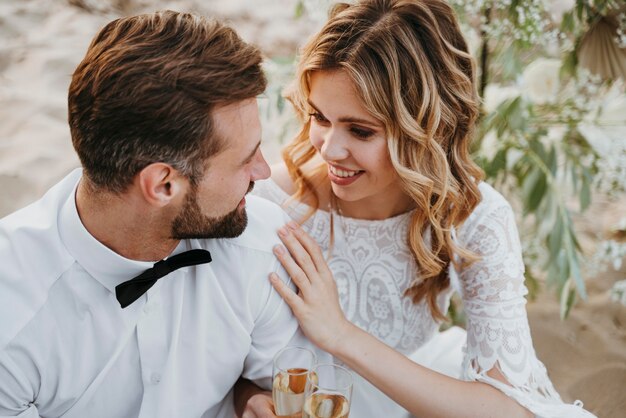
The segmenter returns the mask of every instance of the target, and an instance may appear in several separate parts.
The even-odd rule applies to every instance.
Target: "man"
[[[73,76],[69,91],[69,119],[73,144],[82,164],[35,203],[0,221],[0,416],[39,417],[233,417],[231,388],[240,375],[268,388],[273,354],[288,343],[298,326],[268,281],[268,274],[274,271],[288,279],[270,250],[279,241],[274,231],[287,220],[276,205],[247,195],[256,180],[267,178],[271,172],[260,151],[260,128],[256,98],[266,87],[259,50],[243,42],[231,28],[201,17],[167,11],[115,20],[99,31]]]

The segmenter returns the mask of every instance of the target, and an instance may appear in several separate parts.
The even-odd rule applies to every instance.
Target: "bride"
[[[305,47],[300,58],[295,83],[289,97],[304,125],[295,139],[283,150],[284,165],[274,169],[272,179],[257,184],[256,193],[282,205],[295,221],[278,232],[286,247],[276,247],[276,254],[299,288],[297,295],[279,281],[271,281],[290,306],[310,340],[362,376],[355,382],[351,415],[360,418],[394,418],[413,414],[419,416],[593,417],[577,403],[563,404],[533,348],[525,307],[524,267],[513,211],[505,198],[481,180],[483,175],[468,153],[479,104],[474,81],[474,66],[452,8],[443,0],[367,0],[335,6],[326,25]],[[461,296],[467,317],[467,333],[462,361],[446,376],[407,358],[435,337],[447,311],[454,290]],[[430,343],[427,348],[443,358],[454,355],[450,348]],[[264,409],[251,398],[248,410]]]

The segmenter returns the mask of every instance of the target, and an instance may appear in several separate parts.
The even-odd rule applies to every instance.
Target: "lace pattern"
[[[564,405],[548,377],[545,367],[537,358],[534,350],[525,308],[527,290],[524,284],[524,268],[518,234],[512,209],[503,197],[484,182],[480,187],[482,201],[455,234],[460,245],[479,255],[481,259],[459,273],[451,269],[451,287],[439,295],[438,303],[443,312],[447,311],[453,289],[460,292],[467,317],[467,339],[461,377],[467,380],[482,381],[498,388],[539,416],[554,417],[593,417],[577,405]],[[417,266],[406,241],[410,213],[379,221],[369,221],[335,216],[334,228],[335,246],[328,255],[330,232],[330,214],[319,209],[302,227],[318,242],[329,259],[329,265],[336,279],[342,307],[348,319],[398,351],[409,355],[433,337],[440,324],[432,317],[425,301],[415,305],[402,293],[417,274]],[[290,197],[272,181],[259,181],[254,193],[280,204]],[[292,202],[287,208],[292,218],[299,219],[308,211],[307,205]],[[489,377],[486,373],[496,366],[508,381],[508,386]]]

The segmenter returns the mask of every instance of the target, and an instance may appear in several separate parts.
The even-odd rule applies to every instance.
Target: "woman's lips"
[[[345,171],[343,172],[352,171],[336,167],[331,168],[329,164],[328,174],[330,181],[337,185],[344,186],[350,185],[360,178],[364,173],[364,171],[360,171],[356,174],[348,177],[343,177],[336,174],[332,171]]]

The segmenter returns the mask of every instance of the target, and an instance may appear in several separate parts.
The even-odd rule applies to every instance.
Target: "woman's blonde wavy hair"
[[[385,126],[390,158],[406,194],[412,198],[416,206],[409,227],[408,242],[419,268],[419,274],[405,291],[416,304],[425,298],[434,316],[440,319],[445,319],[437,304],[437,295],[449,285],[448,268],[451,262],[460,267],[474,261],[477,257],[467,250],[454,244],[451,229],[463,223],[482,198],[477,185],[483,177],[482,171],[470,158],[469,148],[473,129],[480,108],[474,80],[474,64],[452,9],[444,0],[364,0],[351,4],[338,3],[331,9],[329,21],[303,48],[299,62],[295,82],[287,96],[294,106],[303,125],[296,137],[283,151],[283,157],[296,188],[295,199],[311,201],[315,210],[320,206],[316,189],[326,182],[324,164],[308,170],[301,168],[311,163],[316,151],[309,141],[310,116],[307,101],[310,91],[311,73],[318,71],[342,70],[349,76],[366,109]]]

